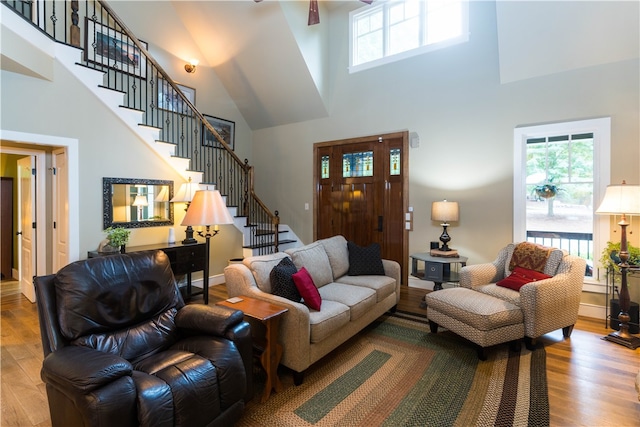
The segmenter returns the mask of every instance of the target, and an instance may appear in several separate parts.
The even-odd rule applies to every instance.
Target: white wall
[[[173,180],[176,191],[183,179],[148,147],[84,86],[80,84],[60,63],[54,62],[54,81],[49,81],[7,71],[1,71],[2,93],[0,130],[74,138],[79,141],[79,223],[69,225],[79,230],[79,258],[85,258],[87,251],[95,250],[104,236],[102,225],[102,177],[113,177]],[[211,269],[212,274],[220,274],[228,259],[240,255],[241,234],[232,226],[224,226],[220,235],[213,239],[212,252],[214,258]],[[129,246],[166,242],[169,227],[151,227],[132,230]],[[184,214],[183,205],[175,205],[175,219],[176,239],[184,239],[184,227],[179,226]]]
[[[639,63],[637,58],[562,72],[505,84],[500,84],[500,76],[495,3],[472,1],[470,5],[470,42],[355,74],[348,74],[348,34],[347,17],[333,19],[330,23],[331,44],[330,85],[333,101],[329,118],[254,131],[252,162],[256,167],[258,193],[264,196],[268,206],[280,211],[283,222],[291,225],[306,243],[312,240],[313,232],[312,210],[304,211],[304,202],[313,202],[312,145],[316,142],[408,129],[420,135],[420,146],[410,150],[410,206],[414,207],[414,231],[410,233],[409,252],[422,251],[441,234],[441,226],[430,221],[430,206],[432,201],[445,198],[460,202],[461,221],[449,229],[453,245],[473,263],[492,260],[498,250],[512,239],[512,217],[513,129],[517,126],[607,116],[612,117],[612,181],[640,182],[638,163],[640,158],[639,99]]]

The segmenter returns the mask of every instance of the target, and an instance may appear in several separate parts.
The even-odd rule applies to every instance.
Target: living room
[[[258,120],[243,103],[247,100],[233,97],[239,89],[221,83],[230,71],[223,55],[204,54],[196,41],[184,42],[186,33],[197,33],[196,13],[173,1],[154,4],[154,17],[167,12],[190,19],[169,25],[178,27],[175,33],[140,19],[149,9],[143,2],[113,2],[113,7],[138,37],[148,43],[150,51],[175,80],[197,90],[196,105],[202,112],[236,122],[235,153],[255,167],[257,192],[307,244],[313,240],[313,213],[304,206],[313,203],[312,146],[317,142],[410,129],[419,136],[419,146],[409,149],[409,195],[413,213],[413,229],[409,234],[409,252],[423,252],[441,234],[440,224],[430,220],[431,201],[446,199],[459,201],[461,222],[450,228],[454,246],[474,264],[491,261],[500,248],[513,240],[514,130],[520,126],[573,121],[601,117],[611,117],[610,183],[638,183],[640,151],[638,35],[638,4],[634,2],[555,2],[527,3],[517,6],[508,2],[470,2],[468,43],[351,74],[348,70],[348,10],[365,5],[356,0],[329,6],[321,4],[321,24],[306,27],[306,1],[293,16],[305,22],[294,31],[311,31],[323,38],[323,77],[311,89],[315,110],[295,119],[291,110],[308,101],[295,98],[285,100],[286,119],[266,114]],[[102,177],[123,177],[173,180],[177,186],[185,180],[143,144],[66,71],[54,61],[35,64],[26,57],[20,67],[11,69],[3,60],[2,81],[2,146],[33,147],[67,147],[76,155],[70,222],[73,235],[70,260],[85,258],[104,237],[102,225]],[[295,86],[301,53],[288,53],[280,44],[260,60],[265,74],[281,74],[280,79],[268,82],[274,89]],[[213,242],[212,276],[220,277],[228,259],[240,256],[239,236],[231,226],[224,226]],[[137,229],[132,232],[130,246],[165,241],[167,227]],[[247,2],[249,8],[275,7],[281,25],[288,18],[274,0]],[[584,295],[584,305],[606,306],[602,287]],[[532,42],[524,35],[534,37],[539,51],[513,49],[508,43]],[[186,74],[183,66],[190,57],[201,57],[196,74]],[[183,239],[182,210],[175,208],[176,238]],[[279,25],[256,24],[258,34],[277,29]],[[630,242],[638,247],[638,224],[633,223]],[[637,279],[631,279],[632,300],[638,301]],[[610,223],[611,241],[619,237],[614,220]],[[594,45],[591,33],[597,28],[600,43]],[[41,271],[52,272],[49,260]],[[607,26],[622,29],[623,36]],[[310,88],[299,89],[308,97]],[[157,17],[154,21],[167,22],[171,20]]]

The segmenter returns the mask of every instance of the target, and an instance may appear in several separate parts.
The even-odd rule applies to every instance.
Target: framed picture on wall
[[[211,116],[207,115],[203,115],[207,121],[217,132],[224,141],[229,145],[232,150],[234,149],[235,131],[235,122]],[[216,148],[222,148],[220,144],[212,133],[208,130],[204,124],[202,133],[203,137],[203,146],[210,146]]]
[[[85,61],[106,66],[112,69],[116,70],[145,79],[147,72],[147,63],[146,59],[139,49],[128,36],[121,32],[86,18],[85,45]],[[142,42],[146,50],[149,44]]]
[[[158,108],[165,110],[188,115],[193,115],[193,113],[183,99],[166,80],[159,78],[158,81]],[[175,83],[178,88],[191,103],[195,106],[195,90],[196,89]]]

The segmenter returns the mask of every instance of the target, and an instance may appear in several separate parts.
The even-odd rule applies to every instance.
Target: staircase
[[[288,226],[279,224],[278,210],[272,213],[254,192],[254,171],[246,159],[242,161],[214,127],[210,124],[148,52],[145,45],[136,38],[105,2],[91,0],[83,1],[25,2],[18,0],[1,0],[5,7],[3,14],[15,12],[16,16],[3,16],[3,25],[11,25],[13,31],[38,46],[45,46],[53,40],[53,56],[99,99],[146,144],[183,177],[205,188],[215,188],[220,191],[235,219],[235,226],[243,233],[243,257],[282,251],[287,247],[300,245],[298,238]],[[78,22],[83,22],[89,17],[86,37],[81,37]],[[83,45],[87,39],[88,49]],[[70,23],[68,29],[62,26]]]

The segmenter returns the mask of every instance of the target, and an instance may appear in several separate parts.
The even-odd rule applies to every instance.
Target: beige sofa
[[[399,300],[401,279],[400,266],[397,262],[383,259],[384,275],[369,275],[349,276],[349,252],[346,239],[340,235],[274,254],[245,258],[241,264],[230,264],[224,271],[227,289],[230,297],[245,295],[271,302],[288,308],[281,321],[279,335],[283,350],[281,364],[293,370],[296,385],[303,381],[303,372],[312,364],[330,352],[387,311],[395,308]],[[311,310],[303,303],[298,303],[271,293],[270,272],[285,257],[290,257],[297,268],[306,267],[323,300],[320,311]]]

